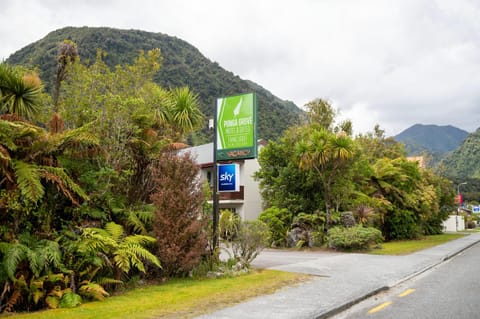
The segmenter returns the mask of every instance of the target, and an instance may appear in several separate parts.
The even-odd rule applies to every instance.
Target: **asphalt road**
[[[359,318],[378,319],[394,318],[413,319],[439,319],[443,318],[462,319],[480,318],[480,244],[476,244],[459,255],[419,276],[383,293],[370,298],[335,316],[331,319],[355,319]]]

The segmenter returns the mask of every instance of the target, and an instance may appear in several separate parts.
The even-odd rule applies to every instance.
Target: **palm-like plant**
[[[0,112],[5,113],[16,114],[26,118],[29,118],[39,112],[39,98],[42,88],[40,81],[35,79],[35,76],[22,76],[17,68],[15,68],[4,63],[0,63]]]
[[[170,91],[172,102],[170,109],[168,111],[171,122],[177,129],[181,136],[183,136],[196,129],[203,123],[204,117],[199,108],[198,95],[190,91],[188,87],[182,87],[180,88],[175,88]]]
[[[354,155],[354,144],[351,138],[347,135],[343,133],[335,134],[328,132],[325,128],[320,128],[307,133],[302,141],[297,144],[297,154],[299,157],[299,167],[302,169],[313,169],[317,172],[321,179],[323,184],[325,195],[325,204],[327,220],[327,225],[331,224],[331,196],[332,186],[338,177],[339,169],[347,163]]]

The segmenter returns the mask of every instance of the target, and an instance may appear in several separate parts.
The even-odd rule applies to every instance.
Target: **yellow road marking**
[[[390,301],[388,302],[386,302],[374,308],[369,310],[368,313],[368,314],[372,314],[377,312],[387,307],[391,304],[393,303]]]
[[[400,297],[404,297],[414,292],[416,290],[414,289],[408,289],[399,295],[397,296]]]

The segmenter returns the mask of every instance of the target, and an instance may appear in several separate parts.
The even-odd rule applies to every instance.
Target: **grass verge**
[[[427,236],[421,239],[412,240],[398,241],[387,242],[382,244],[380,249],[374,249],[368,253],[379,255],[404,255],[412,253],[451,241],[465,236],[465,234],[452,234],[443,234],[437,235]]]
[[[283,287],[305,281],[310,277],[305,275],[269,270],[258,270],[245,275],[228,278],[195,280],[191,279],[182,279],[174,280],[158,285],[151,285],[131,290],[121,295],[111,297],[101,302],[91,302],[83,304],[79,307],[70,309],[57,309],[25,314],[17,314],[5,317],[16,319],[69,319],[74,318],[78,319],[97,318],[107,319],[120,318],[136,319],[145,318],[190,318],[214,311],[257,296],[271,293]]]

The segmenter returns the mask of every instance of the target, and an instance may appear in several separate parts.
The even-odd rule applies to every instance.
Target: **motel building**
[[[222,210],[228,209],[234,212],[240,216],[242,220],[256,220],[262,211],[262,201],[259,189],[259,183],[253,179],[253,174],[260,168],[257,158],[253,159],[242,159],[226,162],[239,164],[239,182],[240,186],[238,191],[230,192],[219,192],[219,209]],[[214,165],[213,154],[213,143],[209,143],[202,145],[186,148],[179,151],[179,155],[190,153],[201,169],[201,178],[206,181],[213,187],[213,169]],[[261,139],[258,143],[258,151],[266,144]],[[222,165],[222,162],[217,163]],[[209,202],[212,203],[211,199]]]

